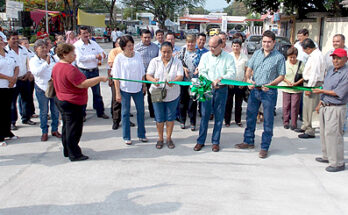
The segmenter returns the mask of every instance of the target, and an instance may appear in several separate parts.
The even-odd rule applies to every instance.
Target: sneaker
[[[3,146],[7,146],[7,143],[5,141],[1,141],[0,144],[0,146],[5,147]]]
[[[304,133],[297,136],[300,138],[305,139],[311,138],[315,138],[315,136],[314,135],[310,135],[308,134]]]
[[[290,127],[287,123],[285,126],[284,124],[284,129],[289,129]]]
[[[22,121],[23,124],[32,125],[36,125],[36,122],[29,120],[25,120],[27,121]]]
[[[239,143],[241,144],[237,144],[236,143],[235,148],[240,149],[253,149],[256,147],[254,145],[243,143]]]
[[[264,150],[260,150],[259,154],[259,158],[265,159],[266,157],[267,159],[268,151]]]
[[[10,130],[18,130],[18,128],[15,124],[11,124]]]
[[[17,136],[14,136],[6,138],[8,140],[16,140],[20,138]]]
[[[132,141],[130,140],[125,140],[125,144],[127,145],[131,145],[132,143]]]
[[[148,140],[145,136],[145,138],[139,138],[139,141],[144,142],[148,142]]]
[[[184,123],[180,123],[180,125],[181,129],[185,129],[185,124]]]
[[[107,114],[103,114],[99,116],[98,117],[98,118],[109,119],[109,116],[105,115]]]
[[[196,130],[196,126],[195,125],[191,125],[190,129],[191,127],[191,131],[195,131]]]
[[[326,169],[326,171],[331,172],[336,172],[345,170],[345,164],[341,165],[343,166],[331,167],[333,166],[328,166]]]

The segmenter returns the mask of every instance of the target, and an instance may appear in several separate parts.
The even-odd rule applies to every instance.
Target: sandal
[[[164,144],[163,141],[157,141],[156,146],[157,149],[162,149]]]
[[[168,140],[170,141],[167,141],[167,145],[169,149],[174,149],[175,147],[175,146],[172,140]]]

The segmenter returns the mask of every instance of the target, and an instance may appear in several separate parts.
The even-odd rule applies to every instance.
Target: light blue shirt
[[[250,68],[253,70],[253,75],[252,80],[259,86],[267,84],[271,82],[281,75],[285,75],[286,73],[285,59],[283,55],[278,51],[274,49],[273,49],[269,55],[265,57],[263,49],[260,49],[256,51],[255,52],[249,61],[248,66]]]
[[[202,55],[200,62],[198,66],[199,74],[211,81],[214,81],[218,79],[235,79],[236,73],[235,63],[232,55],[224,51],[222,51],[220,55],[216,56],[214,55],[210,52],[208,52]]]

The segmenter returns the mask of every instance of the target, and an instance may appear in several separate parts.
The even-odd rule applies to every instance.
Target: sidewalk
[[[279,93],[273,140],[271,145],[269,159],[258,159],[262,129],[262,124],[257,125],[256,138],[256,149],[244,151],[233,148],[234,144],[242,142],[244,129],[232,124],[230,128],[223,127],[221,139],[221,151],[217,153],[211,151],[211,136],[213,125],[211,120],[205,149],[199,152],[192,151],[199,131],[192,132],[188,129],[182,130],[176,121],[173,136],[176,148],[172,150],[165,147],[160,151],[155,148],[157,133],[155,124],[149,116],[147,105],[145,114],[148,143],[140,143],[136,137],[136,127],[132,129],[133,145],[129,146],[125,145],[122,139],[122,129],[111,130],[112,120],[98,119],[92,107],[92,97],[90,89],[87,117],[80,145],[84,154],[91,158],[86,161],[74,163],[63,157],[60,139],[50,136],[47,142],[40,142],[41,131],[38,124],[34,126],[23,125],[19,122],[19,130],[15,132],[21,139],[8,142],[8,147],[0,147],[0,215],[19,215],[23,214],[38,215],[97,215],[182,214],[216,215],[225,214],[335,214],[348,214],[348,171],[328,174],[325,170],[326,164],[315,162],[314,158],[321,155],[319,132],[315,139],[304,140],[297,138],[298,133],[283,129],[281,119],[281,93]],[[106,82],[101,85],[106,114],[110,115],[110,106],[111,92]],[[245,113],[246,105],[244,102],[242,121],[245,126]],[[348,163],[348,143],[345,147],[345,158]],[[105,63],[100,73],[106,75]],[[136,122],[136,117],[131,117],[132,122]],[[101,44],[105,48],[111,44]],[[131,112],[135,113],[134,104]]]

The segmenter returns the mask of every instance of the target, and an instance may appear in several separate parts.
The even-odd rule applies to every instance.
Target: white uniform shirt
[[[309,55],[308,54],[304,52],[300,42],[299,41],[295,43],[294,47],[297,48],[298,52],[297,59],[298,60],[302,61],[305,65],[309,57]],[[313,41],[316,47],[317,49],[318,47],[318,45]]]
[[[29,60],[36,55],[35,54],[33,51],[26,49],[28,50],[28,54]]]
[[[126,57],[123,52],[119,54],[118,54],[115,59],[113,63],[112,70],[112,74],[114,78],[118,78],[136,80],[142,80],[145,74],[142,57],[141,57],[140,53],[136,52],[134,56],[130,58],[131,57]],[[142,83],[124,81],[120,81],[120,89],[125,92],[130,93],[138,93],[142,88]]]
[[[238,60],[233,52],[229,53],[232,55],[235,63],[236,71],[236,75],[235,80],[238,81],[243,81],[244,79],[245,73],[245,69],[247,66],[248,61],[248,57],[243,53],[241,52],[239,57]]]
[[[311,87],[315,87],[316,82],[320,81],[323,82],[324,80],[324,76],[326,68],[324,57],[319,49],[317,48],[310,54],[304,69],[303,72],[303,79],[308,82],[305,86]]]
[[[112,31],[111,33],[111,37],[113,42],[116,42],[117,38],[117,34],[116,31]]]
[[[55,56],[51,56],[50,63],[49,65],[44,58],[43,60],[36,55],[29,61],[29,66],[32,74],[33,74],[35,82],[35,83],[38,87],[44,91],[46,91],[48,84],[48,82],[51,78],[52,71],[53,67],[58,60],[59,59]]]
[[[101,54],[104,52],[102,48],[95,42],[91,40],[90,39],[88,44],[84,44],[84,43],[81,39],[74,43],[75,49],[76,59],[76,63],[77,67],[85,69],[94,69],[98,67],[98,59],[96,59],[96,55]]]
[[[8,44],[5,48],[8,52],[11,55],[15,58],[18,63],[19,67],[19,72],[18,77],[25,76],[28,71],[28,65],[29,55],[28,50],[24,47],[20,45],[19,46],[18,50],[18,54],[12,49],[11,49]]]
[[[19,66],[15,58],[8,53],[5,52],[5,57],[1,55],[0,56],[0,74],[6,75],[7,76],[12,77],[14,74],[15,67]],[[0,79],[0,88],[9,88],[9,81],[5,79]]]
[[[172,81],[178,76],[183,76],[184,72],[183,71],[183,67],[181,62],[182,61],[175,57],[172,57],[171,61],[165,66],[160,56],[151,60],[147,70],[147,74],[152,75],[155,79],[159,79],[159,81]],[[169,102],[174,100],[178,98],[180,94],[180,86],[178,85],[174,85],[170,88],[167,84],[166,87],[167,91],[167,95],[166,98],[162,101],[167,102]],[[149,92],[150,90],[150,94],[154,88],[163,88],[165,84],[161,84],[159,85],[161,86],[157,87],[153,84],[152,83]],[[171,64],[171,67],[169,71],[168,70],[170,66]],[[165,74],[168,73],[167,75]]]

